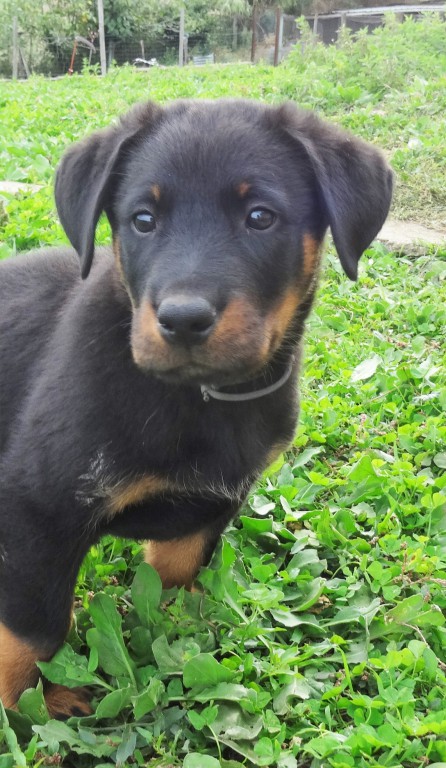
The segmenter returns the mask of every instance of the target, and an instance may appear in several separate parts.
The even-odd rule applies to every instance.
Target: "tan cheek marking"
[[[144,364],[148,342],[152,345],[165,347],[159,335],[157,320],[153,308],[146,300],[139,308],[134,310],[134,314],[131,343],[133,358],[137,364]]]
[[[205,532],[199,532],[188,537],[164,542],[152,541],[148,542],[145,549],[145,560],[156,569],[160,576],[164,588],[179,587],[184,586],[190,590],[199,569],[202,565],[206,542]]]
[[[321,254],[321,244],[309,234],[304,234],[303,239],[303,274],[305,282],[310,282],[317,270],[319,265]]]
[[[253,322],[257,322],[257,310],[245,299],[240,298],[232,300],[223,313],[219,321],[216,329],[212,337],[212,344],[218,344],[227,342],[231,337],[233,338],[245,332],[246,328],[252,328]]]
[[[284,297],[277,307],[268,315],[266,322],[266,327],[268,332],[269,346],[269,353],[274,352],[280,346],[292,320],[296,314],[301,301],[301,294],[299,288],[293,287],[286,292]]]
[[[161,197],[161,193],[160,186],[157,184],[153,184],[151,187],[151,193],[154,199],[158,204],[159,202]]]
[[[113,516],[123,512],[126,507],[140,503],[153,496],[158,495],[168,490],[174,490],[166,479],[155,476],[146,476],[128,483],[121,483],[109,492],[108,513]]]
[[[239,197],[243,199],[247,195],[251,188],[250,184],[246,182],[242,182],[236,186],[236,191],[239,196]]]
[[[39,672],[35,664],[39,657],[38,652],[10,631],[4,624],[0,624],[0,697],[5,707],[11,708],[15,706],[18,699],[23,691],[37,683]]]

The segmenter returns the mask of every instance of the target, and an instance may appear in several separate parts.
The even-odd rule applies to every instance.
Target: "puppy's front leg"
[[[161,578],[163,588],[167,589],[175,586],[179,587],[184,586],[190,591],[201,566],[205,565],[210,559],[218,541],[220,535],[235,512],[231,512],[228,516],[218,520],[212,525],[188,536],[164,541],[149,541],[145,548],[145,561],[156,569]]]
[[[14,708],[22,692],[37,683],[40,674],[35,662],[49,660],[62,644],[70,626],[74,584],[80,562],[86,550],[78,536],[70,540],[62,527],[58,530],[57,519],[49,522],[48,517],[35,510],[14,510],[9,503],[7,516],[0,513],[1,556],[0,561],[0,697],[5,707]],[[66,688],[54,685],[45,685],[45,699],[50,715],[61,718],[73,715],[89,714],[90,710],[83,690]]]

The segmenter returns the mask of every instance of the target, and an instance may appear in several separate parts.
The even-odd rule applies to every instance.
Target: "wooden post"
[[[284,22],[284,15],[282,11],[280,19],[279,32],[279,53],[281,57],[283,50],[283,42]]]
[[[257,46],[257,30],[258,8],[257,1],[253,0],[252,21],[252,31],[251,54],[251,62],[255,63],[256,50]]]
[[[104,18],[103,0],[97,0],[98,17],[99,35],[100,58],[101,68],[101,75],[105,77],[107,69],[106,58],[105,33]]]
[[[19,54],[26,77],[27,78],[31,77],[30,76],[30,71],[24,54],[22,49],[19,44],[18,51],[19,49]]]
[[[346,27],[347,17],[347,16],[345,12],[341,12],[340,19],[340,25],[338,29],[337,39],[336,44],[339,45],[341,41],[343,32]]]
[[[234,15],[232,21],[232,49],[234,52],[237,48],[238,30],[238,22],[237,17],[238,16]]]
[[[275,34],[274,62],[274,66],[278,65],[280,58],[280,47],[281,49],[280,40],[280,34],[282,19],[282,12],[281,8],[277,5],[276,11]]]
[[[185,21],[185,9],[183,5],[180,10],[180,17],[179,40],[179,65],[181,68],[184,64],[184,43]]]
[[[13,16],[12,35],[12,75],[13,79],[17,79],[18,77],[19,47],[18,44],[18,20],[17,16]]]

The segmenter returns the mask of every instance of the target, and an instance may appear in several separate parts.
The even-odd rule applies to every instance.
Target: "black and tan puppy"
[[[50,658],[62,643],[69,627],[75,581],[80,563],[90,546],[106,533],[149,541],[146,559],[158,569],[165,586],[191,584],[201,564],[208,560],[223,529],[238,510],[255,478],[292,439],[298,410],[297,381],[300,341],[316,288],[322,242],[329,226],[342,264],[349,278],[356,279],[358,259],[384,223],[391,199],[392,175],[379,151],[291,105],[269,107],[253,102],[178,102],[164,109],[154,104],[137,106],[113,128],[99,132],[67,151],[56,175],[56,197],[60,218],[74,249],[55,248],[8,260],[0,268],[0,697],[12,708],[23,690],[37,682],[36,660]],[[48,686],[47,703],[53,715],[89,711],[79,692]],[[113,249],[99,249],[92,265],[96,224],[104,210],[113,230]]]

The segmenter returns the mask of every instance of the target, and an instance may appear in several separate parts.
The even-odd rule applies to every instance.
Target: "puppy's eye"
[[[156,226],[156,221],[154,216],[150,212],[146,211],[141,211],[133,216],[133,224],[136,230],[141,233],[149,233],[155,230]]]
[[[276,217],[274,213],[267,209],[258,208],[253,210],[248,214],[246,222],[248,227],[257,230],[265,230],[271,227],[275,221]]]

